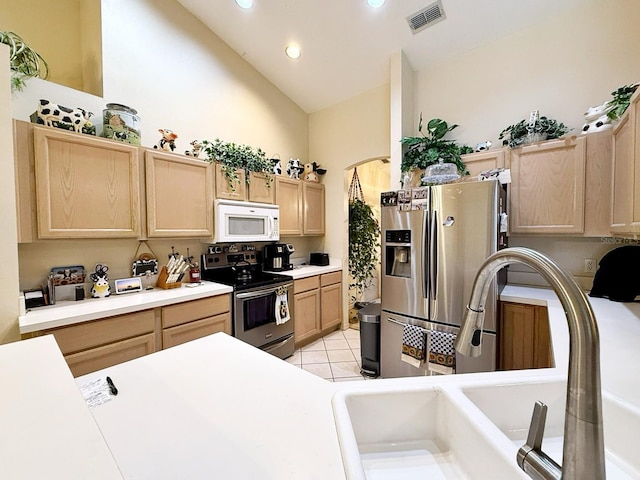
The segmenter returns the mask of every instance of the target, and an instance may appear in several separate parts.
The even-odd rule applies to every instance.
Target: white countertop
[[[159,480],[190,479],[295,479],[340,480],[344,475],[331,404],[335,385],[223,333],[210,336],[78,378],[77,383],[82,385],[97,377],[109,375],[120,392],[112,401],[92,408],[92,412],[125,478]]]
[[[275,273],[291,276],[294,280],[333,272],[340,271],[342,270],[342,265],[337,263],[332,263],[327,266],[320,266],[304,265],[294,266],[293,270],[274,272]]]
[[[51,306],[41,307],[29,311],[24,315],[19,317],[19,328],[21,334],[44,330],[111,316],[130,313],[180,302],[188,301],[232,292],[232,287],[211,282],[204,281],[199,284],[183,284],[181,288],[167,289],[156,288],[140,292],[117,295],[113,294],[106,298],[90,298],[80,301],[63,301]]]
[[[2,345],[0,349],[0,383],[2,390],[0,403],[0,478],[13,480],[54,479],[123,479],[122,475],[78,389],[53,336],[49,335],[28,340]]]
[[[438,384],[514,382],[536,379],[556,379],[566,377],[568,353],[568,330],[564,313],[554,293],[547,289],[506,286],[500,299],[548,306],[556,368],[547,369],[483,373],[441,377],[419,377],[358,382],[331,383],[223,334],[216,334],[75,379],[79,386],[100,376],[110,375],[121,392],[113,400],[90,410],[124,478],[190,478],[341,479],[345,479],[331,404],[332,395],[338,390],[371,389],[383,386],[417,386]],[[635,368],[640,362],[640,304],[619,303],[589,298],[599,326],[601,346],[602,389],[635,406],[640,406],[640,383],[635,378]],[[42,428],[44,437],[56,435],[50,419],[41,423],[25,413],[18,423],[34,437]],[[70,373],[59,365],[51,367],[45,362],[38,370],[52,382],[70,381]],[[14,356],[0,361],[0,365],[14,366],[17,379],[32,368],[23,361],[25,356]],[[11,441],[12,449],[29,448],[34,444],[26,438]],[[15,388],[12,396],[3,395],[3,401],[10,405],[21,400]],[[59,456],[60,463],[76,457],[64,450]],[[36,459],[45,445],[37,444],[30,451]],[[45,354],[62,362],[60,354],[47,348]],[[80,393],[68,400],[77,406]],[[0,347],[1,354],[11,348],[11,344]],[[91,436],[81,429],[77,438]],[[14,344],[20,349],[29,340]]]

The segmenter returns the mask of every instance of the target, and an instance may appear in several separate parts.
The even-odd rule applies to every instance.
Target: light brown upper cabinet
[[[34,140],[35,176],[38,234],[39,238],[95,238],[138,237],[140,233],[140,167],[137,147],[91,136],[67,132],[59,129],[33,126]]]
[[[313,182],[307,182],[282,176],[275,176],[275,200],[280,209],[280,236],[325,235],[325,185]]]
[[[614,130],[613,135],[613,165],[612,169],[613,181],[613,188],[611,198],[611,222],[610,231],[615,234],[624,235],[637,235],[640,231],[640,89],[633,94],[629,107]]]
[[[510,233],[517,234],[570,234],[584,236],[597,236],[608,235],[610,191],[611,141],[611,131],[547,141],[510,150],[508,163],[511,169],[512,182],[510,187],[509,204],[510,215],[509,219]]]
[[[502,148],[500,149],[491,150],[462,155],[462,159],[469,173],[469,178],[476,178],[481,172],[505,167],[505,162],[506,150]]]
[[[275,181],[275,191],[276,203],[279,207],[279,216],[280,236],[287,236],[291,235],[296,236],[303,234],[302,219],[303,212],[302,187],[301,181],[282,176],[276,176]]]
[[[213,188],[212,165],[205,161],[150,149],[145,151],[147,231],[148,237],[213,237]]]
[[[275,204],[275,191],[273,179],[268,179],[266,175],[254,172],[249,172],[249,184],[246,183],[246,173],[242,170],[236,170],[237,180],[230,184],[224,173],[220,163],[215,163],[215,197],[219,199],[226,199],[240,201],[247,201],[260,203]]]
[[[236,170],[237,180],[230,183],[228,179],[225,177],[224,172],[220,163],[214,163],[215,177],[215,197],[221,199],[226,199],[240,201],[246,201],[246,182],[244,170]]]
[[[304,208],[303,221],[303,235],[324,235],[325,231],[325,188],[322,184],[311,182],[303,182],[303,204]]]

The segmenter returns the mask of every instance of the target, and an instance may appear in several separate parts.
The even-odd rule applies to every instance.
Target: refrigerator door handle
[[[430,297],[429,292],[429,279],[428,275],[429,269],[429,242],[430,220],[429,211],[425,209],[423,219],[423,227],[422,264],[421,266],[422,270],[422,292],[423,298],[427,299]]]
[[[430,266],[429,270],[430,284],[430,298],[435,301],[437,297],[438,254],[438,214],[437,210],[433,210],[432,213],[430,233],[430,244],[429,248]]]

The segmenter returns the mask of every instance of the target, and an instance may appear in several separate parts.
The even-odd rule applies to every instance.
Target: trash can
[[[360,326],[361,364],[361,374],[366,376],[375,378],[379,376],[380,368],[380,329],[381,307],[380,303],[372,303],[362,308],[358,311],[358,315]]]

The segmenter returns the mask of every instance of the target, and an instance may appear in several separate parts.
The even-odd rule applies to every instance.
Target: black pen
[[[109,376],[107,376],[106,379],[111,395],[117,396],[116,395],[118,394],[118,390],[115,386],[113,382]]]

